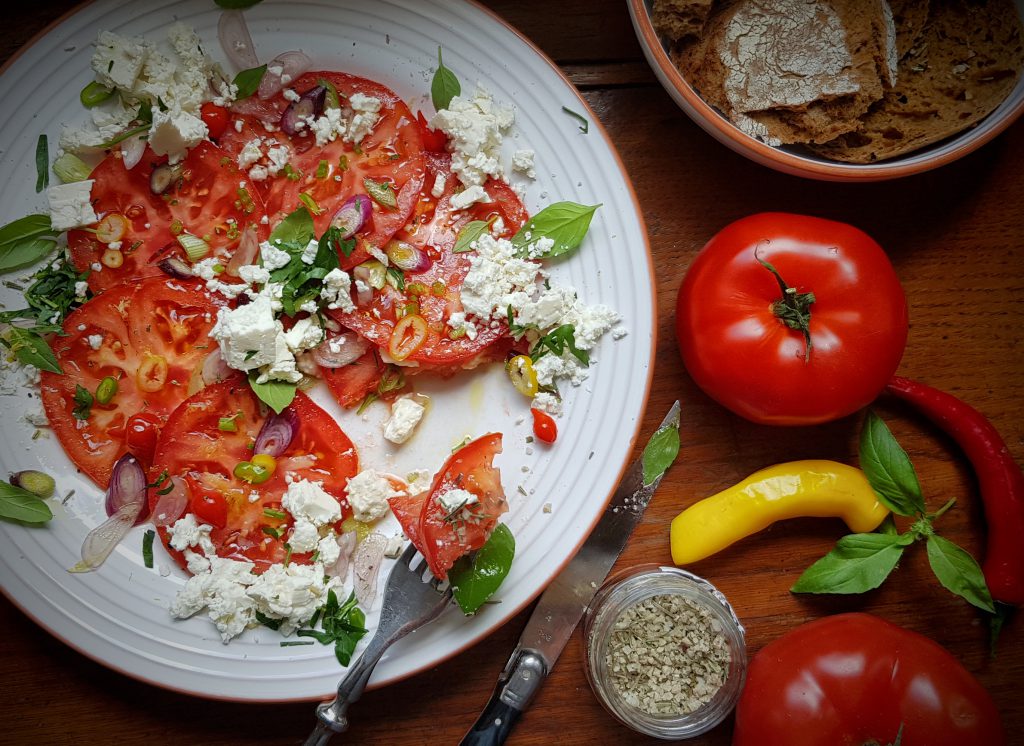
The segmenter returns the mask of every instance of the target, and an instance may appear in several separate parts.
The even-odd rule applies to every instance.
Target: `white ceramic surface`
[[[395,645],[377,668],[371,684],[386,684],[439,662],[484,637],[534,598],[585,539],[616,485],[636,437],[650,385],[655,335],[653,274],[644,226],[630,183],[604,131],[578,94],[538,50],[488,12],[467,2],[396,0],[336,2],[266,0],[245,13],[261,59],[298,47],[311,55],[318,67],[365,75],[391,86],[413,106],[431,112],[429,85],[439,46],[466,89],[479,80],[501,101],[516,105],[515,135],[506,142],[506,160],[516,146],[536,149],[538,178],[528,184],[526,205],[533,212],[558,199],[603,204],[579,253],[553,267],[557,281],[575,286],[586,301],[611,305],[621,313],[630,334],[615,342],[609,334],[595,351],[590,379],[581,387],[563,386],[567,406],[557,445],[550,449],[527,444],[530,427],[528,402],[516,393],[498,365],[448,381],[416,382],[435,401],[416,436],[399,450],[383,441],[379,426],[387,407],[375,403],[365,419],[337,410],[322,387],[313,397],[333,413],[358,445],[363,463],[403,474],[420,467],[435,471],[462,437],[496,430],[505,433],[504,452],[497,460],[512,509],[505,519],[518,539],[517,557],[496,603],[469,619],[452,609],[437,622]],[[172,620],[166,607],[186,579],[157,542],[155,570],[144,568],[141,552],[143,527],[136,527],[98,572],[70,575],[84,535],[104,518],[100,491],[73,468],[52,436],[35,439],[24,414],[39,405],[23,390],[1,397],[0,462],[3,472],[36,467],[56,475],[61,496],[75,492],[45,528],[0,523],[0,584],[8,597],[55,636],[110,667],[161,686],[214,698],[279,701],[324,697],[333,691],[343,671],[327,646],[281,647],[279,634],[260,627],[224,646],[209,619]],[[0,111],[0,212],[2,223],[45,208],[45,196],[35,194],[34,148],[40,131],[55,145],[62,125],[83,122],[86,116],[77,94],[90,79],[91,44],[101,28],[157,39],[174,19],[195,27],[212,55],[222,58],[216,39],[217,8],[208,0],[150,4],[98,0],[67,17],[20,54],[0,76],[0,99],[16,103]],[[591,125],[585,136],[561,106],[589,113]],[[2,287],[0,298],[7,308],[19,303],[17,292]],[[397,525],[391,520],[382,530],[393,534]]]
[[[877,181],[902,177],[930,170],[954,161],[984,145],[1012,124],[1024,111],[1024,74],[1008,97],[987,117],[974,127],[948,139],[906,155],[874,164],[852,164],[829,160],[812,154],[797,146],[770,146],[740,130],[714,108],[707,104],[682,76],[669,57],[669,46],[655,31],[651,22],[653,0],[627,0],[633,27],[648,62],[662,86],[679,107],[703,129],[732,150],[760,164],[789,174],[830,181]],[[1019,15],[1024,19],[1024,0],[1015,0]]]

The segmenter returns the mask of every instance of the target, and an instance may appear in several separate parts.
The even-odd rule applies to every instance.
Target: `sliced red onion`
[[[123,164],[126,170],[132,170],[141,160],[146,148],[146,140],[139,136],[127,138],[120,145]]]
[[[358,232],[369,218],[372,212],[370,198],[366,195],[356,195],[346,200],[331,220],[331,227],[338,228],[341,232],[341,240],[347,240]]]
[[[257,67],[259,63],[249,31],[243,13],[239,10],[222,10],[218,24],[218,37],[224,53],[235,67],[239,70],[251,69]]]
[[[291,408],[286,408],[279,414],[271,412],[264,423],[255,441],[254,455],[265,454],[275,457],[280,456],[288,447],[299,430],[299,421],[297,416]]]
[[[299,101],[294,101],[288,105],[281,117],[280,124],[281,130],[289,135],[294,135],[306,126],[309,120],[314,119],[323,113],[326,99],[326,88],[322,86],[316,86],[300,96]]]
[[[81,553],[82,561],[69,570],[73,572],[87,572],[98,568],[107,558],[117,545],[137,522],[141,514],[144,502],[125,504],[109,518],[87,534],[82,546]]]
[[[114,465],[106,494],[105,507],[108,517],[122,511],[127,506],[137,506],[136,518],[141,522],[145,515],[147,481],[145,473],[141,465],[133,455],[125,454]]]
[[[264,101],[255,97],[249,97],[232,103],[230,110],[234,113],[253,116],[266,125],[277,125],[281,116],[282,107],[279,101]]]
[[[391,263],[403,271],[422,272],[430,268],[432,261],[427,254],[411,244],[397,240],[391,240],[386,246],[385,251]]]
[[[356,334],[351,332],[330,336],[326,339],[312,351],[313,357],[320,367],[333,369],[342,367],[351,364],[361,357],[369,350],[370,346],[368,342]]]
[[[203,363],[201,374],[203,383],[207,385],[211,385],[228,379],[235,372],[229,367],[224,359],[219,346],[216,346],[206,357]]]
[[[177,256],[171,255],[163,259],[157,264],[158,268],[170,276],[179,279],[190,279],[194,274],[190,265]]]
[[[259,86],[258,93],[259,98],[264,100],[272,98],[287,85],[294,81],[310,68],[311,64],[310,57],[299,51],[291,51],[280,54],[270,62]]]
[[[354,589],[357,600],[364,610],[371,608],[375,600],[377,580],[388,542],[382,534],[373,531],[358,544],[353,561],[354,569]]]
[[[244,229],[234,252],[225,267],[225,274],[237,278],[239,269],[243,266],[252,265],[255,261],[259,246],[259,241],[255,226],[250,225]]]
[[[189,502],[190,492],[187,482],[178,476],[170,476],[169,484],[161,485],[161,491],[169,486],[171,490],[160,496],[153,510],[153,525],[160,527],[170,527],[182,516]]]
[[[351,563],[353,553],[356,547],[357,541],[357,536],[355,530],[343,533],[337,537],[337,542],[339,546],[339,557],[336,563],[330,567],[325,567],[325,572],[327,575],[345,580]]]

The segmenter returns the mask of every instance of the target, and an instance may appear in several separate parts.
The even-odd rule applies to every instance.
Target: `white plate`
[[[386,684],[438,663],[486,636],[533,599],[585,539],[618,481],[637,434],[651,379],[654,344],[654,287],[646,235],[632,188],[608,137],[574,89],[536,48],[484,9],[462,2],[383,0],[376,2],[268,2],[245,12],[261,60],[298,47],[314,57],[315,67],[361,74],[392,87],[416,108],[431,112],[429,88],[439,46],[466,89],[479,80],[501,101],[516,105],[516,126],[505,146],[536,149],[539,177],[529,185],[526,203],[532,213],[558,199],[603,204],[579,253],[553,268],[558,282],[575,286],[588,303],[604,302],[620,311],[630,334],[615,342],[608,334],[596,350],[590,378],[581,388],[564,387],[567,414],[559,420],[559,440],[552,449],[528,445],[528,403],[513,390],[498,365],[448,381],[417,382],[417,389],[433,396],[434,404],[413,441],[397,451],[381,440],[379,424],[386,407],[375,404],[366,420],[334,408],[323,390],[314,397],[336,415],[357,445],[364,464],[390,468],[400,474],[418,467],[436,470],[458,440],[496,430],[505,433],[504,452],[497,460],[512,509],[505,519],[517,538],[517,557],[496,603],[470,619],[454,611],[393,647],[375,670],[371,685]],[[280,647],[278,632],[254,629],[224,646],[208,618],[173,621],[166,608],[185,578],[156,543],[156,569],[145,569],[141,555],[142,527],[135,528],[98,572],[70,575],[84,535],[104,518],[100,491],[73,469],[53,437],[32,440],[33,429],[22,417],[35,403],[23,391],[3,398],[2,471],[37,467],[57,476],[60,494],[76,493],[45,528],[0,523],[0,582],[5,593],[37,622],[70,645],[111,668],[164,687],[215,698],[282,701],[324,697],[333,691],[343,671],[327,646]],[[87,115],[78,102],[79,90],[90,80],[91,44],[102,29],[159,39],[173,19],[195,26],[211,55],[222,58],[216,38],[217,10],[209,0],[148,5],[99,0],[62,21],[18,57],[0,77],[0,100],[17,103],[0,110],[0,222],[45,209],[45,198],[35,194],[34,148],[40,131],[55,145],[62,125],[81,123]],[[590,132],[584,136],[561,106],[589,115]],[[8,308],[19,302],[17,294],[4,288],[0,298]]]

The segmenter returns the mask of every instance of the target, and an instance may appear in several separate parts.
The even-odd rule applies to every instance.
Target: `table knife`
[[[645,452],[631,464],[594,530],[575,556],[542,594],[520,637],[518,644],[500,676],[493,694],[476,722],[461,742],[462,746],[485,746],[503,744],[515,723],[534,698],[594,596],[625,546],[634,527],[639,523],[650,500],[671,462],[666,463],[654,474],[644,474]],[[676,401],[659,428],[658,434],[667,428],[679,429],[680,403]]]

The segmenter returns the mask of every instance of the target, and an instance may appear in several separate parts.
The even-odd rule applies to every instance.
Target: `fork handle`
[[[333,701],[321,703],[317,708],[318,721],[315,731],[304,741],[304,746],[325,746],[333,733],[343,733],[348,727],[347,710],[350,704],[358,700],[363,692],[372,672],[390,643],[378,634],[371,641],[366,649],[339,684],[337,694]]]

